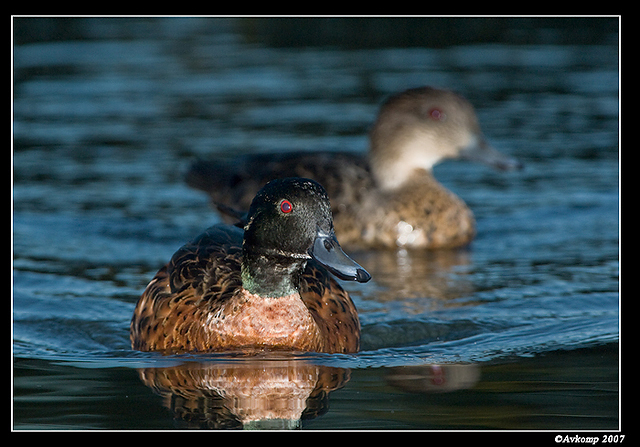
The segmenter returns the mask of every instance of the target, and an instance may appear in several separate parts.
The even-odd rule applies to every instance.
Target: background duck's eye
[[[438,121],[444,120],[446,116],[444,112],[441,109],[437,108],[433,108],[429,110],[429,115],[433,120]]]
[[[280,207],[281,211],[286,214],[286,213],[290,213],[293,209],[293,205],[286,199],[281,202]]]

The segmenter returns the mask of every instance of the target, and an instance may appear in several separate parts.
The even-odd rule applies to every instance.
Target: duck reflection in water
[[[390,368],[386,376],[386,380],[389,385],[407,392],[414,393],[443,393],[472,388],[480,380],[480,367],[476,364],[464,364],[433,364],[402,366]]]
[[[311,419],[325,413],[328,408],[329,393],[344,386],[350,379],[349,369],[312,364],[299,359],[291,360],[276,358],[266,360],[232,360],[228,362],[190,362],[177,366],[162,368],[148,368],[138,370],[142,381],[164,400],[162,404],[173,412],[178,426],[182,428],[227,429],[299,429],[303,419]]]
[[[231,359],[227,361],[191,362],[169,367],[139,369],[140,379],[157,394],[162,397],[163,405],[173,413],[178,428],[203,429],[266,429],[285,430],[302,428],[302,421],[313,419],[328,412],[330,392],[344,387],[351,378],[351,371],[346,368],[312,364],[303,360],[271,355],[267,358],[253,359]],[[474,364],[424,364],[392,367],[388,368],[385,378],[388,385],[408,393],[427,394],[439,394],[473,388],[480,380],[480,367]]]
[[[351,252],[375,279],[375,284],[368,287],[374,287],[375,293],[369,293],[367,298],[380,302],[398,302],[403,301],[407,304],[412,303],[413,310],[405,309],[413,313],[427,312],[440,308],[460,305],[457,299],[470,296],[476,289],[468,274],[473,265],[472,252],[464,248],[459,249],[431,250],[409,250],[401,249],[394,251],[373,250],[353,251]]]

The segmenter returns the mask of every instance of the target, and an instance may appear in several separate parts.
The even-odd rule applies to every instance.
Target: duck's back
[[[276,178],[295,177],[309,178],[315,180],[325,188],[330,198],[334,215],[352,204],[359,202],[363,191],[372,189],[373,182],[366,157],[362,154],[326,151],[252,154],[234,158],[229,161],[221,160],[199,160],[193,163],[186,175],[186,181],[191,187],[202,190],[209,194],[213,203],[217,206],[222,206],[241,211],[246,211],[256,193],[264,184]]]
[[[204,352],[240,348],[225,345],[223,339],[212,334],[206,327],[209,323],[233,306],[224,306],[237,297],[242,288],[241,270],[242,250],[242,229],[230,226],[218,225],[212,227],[176,252],[169,263],[160,270],[146,288],[136,307],[131,323],[130,335],[133,349],[144,351],[183,352]],[[318,339],[309,350],[328,352],[356,352],[359,348],[360,325],[355,307],[349,296],[322,266],[311,260],[307,264],[300,281],[300,295],[317,327]]]

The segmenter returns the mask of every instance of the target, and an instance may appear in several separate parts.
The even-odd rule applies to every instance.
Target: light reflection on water
[[[559,428],[546,406],[540,418],[526,423],[526,415],[540,410],[542,395],[531,393],[529,401],[517,392],[538,390],[537,373],[550,374],[544,396],[555,398],[566,391],[558,383],[591,380],[594,386],[569,390],[607,403],[600,406],[571,400],[563,408],[567,428],[617,427],[618,257],[618,121],[617,44],[606,35],[598,45],[510,45],[508,41],[441,48],[380,48],[357,50],[318,48],[270,48],[244,42],[227,20],[222,30],[198,26],[184,28],[178,41],[163,34],[125,40],[106,33],[105,38],[19,45],[14,52],[13,279],[14,428],[174,428],[175,407],[167,406],[141,382],[138,371],[196,369],[194,359],[168,359],[130,351],[127,330],[133,307],[149,279],[180,245],[217,220],[204,196],[183,184],[184,169],[195,156],[255,151],[316,149],[365,150],[367,130],[382,99],[391,92],[426,83],[458,89],[476,105],[485,135],[501,150],[521,159],[527,168],[519,173],[499,173],[463,162],[447,162],[435,168],[435,175],[469,204],[478,222],[478,236],[469,248],[435,253],[350,252],[375,278],[370,284],[344,284],[354,297],[363,325],[363,352],[352,356],[305,356],[293,369],[311,368],[299,389],[322,394],[313,419],[304,419],[303,428]],[[317,387],[324,369],[345,374],[339,386]],[[207,367],[219,379],[223,360],[215,358],[195,375],[205,382]],[[454,419],[428,417],[430,406],[449,413],[458,399],[460,407]],[[218,396],[189,402],[193,409],[220,407]],[[117,389],[137,398],[136,410],[123,410]],[[61,397],[95,419],[53,405]],[[420,403],[417,386],[441,396]],[[81,403],[87,396],[104,399],[96,410]],[[518,411],[515,420],[504,419],[514,398]],[[478,411],[496,416],[490,424],[472,416]],[[487,402],[480,409],[471,402],[480,397]],[[332,411],[320,410],[330,399]],[[592,413],[592,419],[571,416]],[[385,412],[393,400],[393,414]]]

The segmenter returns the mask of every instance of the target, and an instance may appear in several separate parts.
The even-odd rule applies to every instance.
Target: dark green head
[[[371,276],[343,252],[334,234],[331,210],[328,196],[323,187],[313,180],[297,178],[287,178],[272,181],[263,187],[254,198],[250,207],[244,233],[243,250],[243,286],[251,292],[264,296],[285,296],[297,290],[296,275],[300,273],[309,259],[315,259],[340,279],[367,282]]]

